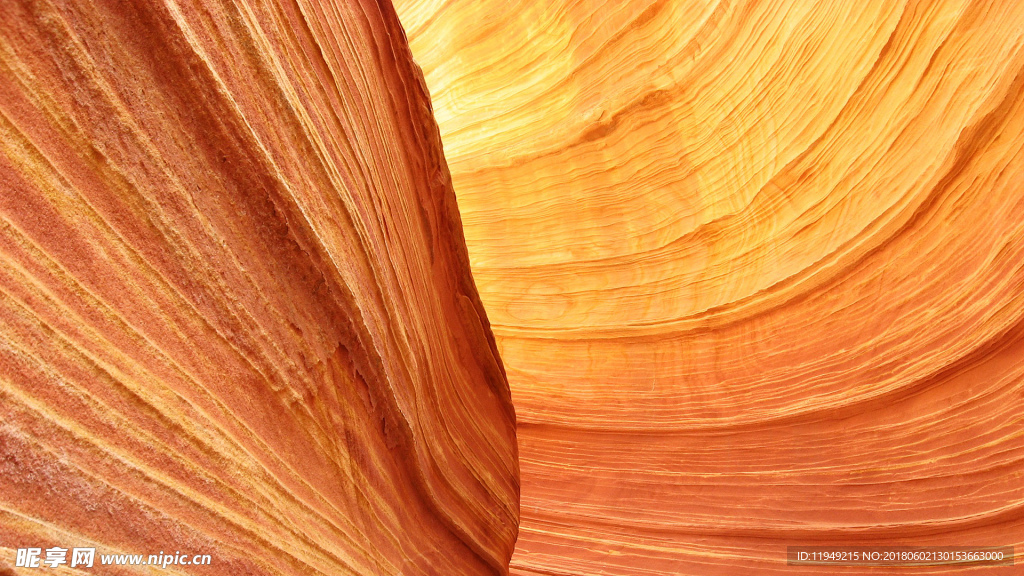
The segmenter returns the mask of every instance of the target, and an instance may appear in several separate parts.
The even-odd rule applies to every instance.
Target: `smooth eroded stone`
[[[1016,1],[788,1],[398,0],[396,6],[430,90],[463,220],[474,275],[497,338],[519,418],[523,518],[511,571],[525,575],[831,574],[835,568],[786,567],[787,544],[1024,545],[1024,3]]]

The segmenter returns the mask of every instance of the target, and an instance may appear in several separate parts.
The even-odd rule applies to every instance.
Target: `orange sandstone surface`
[[[210,566],[174,566],[166,572],[211,575],[506,574],[518,527],[519,488],[515,420],[507,383],[470,271],[459,216],[427,93],[392,6],[371,1],[191,2],[152,0],[78,2],[15,0],[0,9],[0,574],[163,574],[153,567],[100,567],[99,554],[211,554]],[[16,547],[96,547],[94,568],[16,568]]]
[[[890,574],[891,569],[788,567],[786,545],[1023,545],[1024,532],[1024,3],[1016,1],[838,1],[562,0],[396,0],[396,6],[431,93],[462,217],[473,273],[496,337],[516,404],[522,485],[522,520],[511,572],[522,575]],[[915,574],[947,573],[948,566],[907,570]],[[1013,574],[1019,567],[982,570]]]
[[[211,553],[210,566],[174,566],[168,573],[223,575],[583,575],[883,574],[894,569],[786,566],[786,545],[1024,545],[1024,3],[1013,1],[428,0],[355,0],[11,0],[0,11],[0,575],[163,573],[153,567],[25,568],[14,566],[17,547],[96,547],[101,554]],[[948,566],[900,570],[904,574],[945,574]],[[1020,565],[963,573],[1019,574]]]

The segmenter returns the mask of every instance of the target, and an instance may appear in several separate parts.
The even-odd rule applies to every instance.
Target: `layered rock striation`
[[[826,574],[836,569],[785,565],[786,545],[1024,545],[1024,4],[1010,0],[905,2],[398,0],[411,48],[391,4],[359,0],[272,2],[18,2],[4,6],[0,37],[0,574],[14,573],[15,547],[94,546],[105,554],[210,553],[211,565],[174,568],[189,574],[505,574],[533,575]]]
[[[835,568],[786,567],[786,545],[1024,545],[1024,4],[1012,1],[810,2],[399,0],[396,5],[431,92],[463,221],[473,272],[498,341],[517,409],[522,478],[522,523],[511,572],[523,575],[829,573]]]
[[[519,523],[515,419],[506,380],[470,271],[457,208],[425,87],[391,5],[367,1],[203,2],[97,0],[93,2],[14,1],[0,8],[0,445],[0,566],[14,563],[15,547],[95,547],[104,554],[210,553],[211,565],[174,568],[189,574],[505,574]],[[105,566],[101,573],[130,573]]]

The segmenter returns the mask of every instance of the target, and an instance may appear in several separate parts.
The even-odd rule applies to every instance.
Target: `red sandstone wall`
[[[469,269],[459,217],[426,91],[391,6],[370,2],[180,2],[90,2],[4,2],[0,26],[0,572],[11,573],[16,547],[93,546],[106,553],[202,552],[213,555],[210,567],[177,568],[194,574],[506,574],[518,524],[518,472],[514,416],[506,381]],[[82,573],[130,573],[99,567]]]

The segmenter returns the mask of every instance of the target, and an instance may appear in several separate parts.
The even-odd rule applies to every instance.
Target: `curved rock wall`
[[[134,1],[58,2],[6,1],[0,24],[0,571],[9,575],[17,547],[93,546],[103,553],[152,554],[179,551],[212,555],[211,566],[175,569],[194,574],[505,574],[518,526],[518,474],[514,414],[501,364],[469,270],[459,217],[425,87],[392,8],[371,1],[219,2]],[[99,567],[87,573],[130,573]]]
[[[714,574],[829,573],[832,568],[786,568],[786,544],[1024,545],[1024,4],[1015,1],[805,2],[399,0],[396,5],[430,89],[462,215],[473,271],[498,341],[519,417],[523,520],[512,568],[516,574]]]

